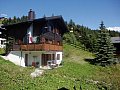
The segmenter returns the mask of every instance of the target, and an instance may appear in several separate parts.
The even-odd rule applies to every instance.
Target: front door
[[[44,54],[42,54],[42,66],[48,65],[47,64],[46,59],[46,55]]]
[[[25,54],[25,66],[28,66],[28,54]]]
[[[51,54],[42,54],[42,65],[45,66],[47,65],[47,61],[50,60],[51,60]]]

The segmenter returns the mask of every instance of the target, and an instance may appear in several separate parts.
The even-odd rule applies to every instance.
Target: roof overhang
[[[62,17],[63,16],[53,16],[51,17],[45,17],[37,19],[27,21],[13,24],[7,25],[3,25],[2,28],[6,28],[4,29],[9,30],[9,28],[11,28],[22,27],[26,25],[30,25],[32,23],[36,23],[49,22],[55,22],[59,23],[60,28],[61,26],[62,33],[68,32],[67,26],[66,25]]]

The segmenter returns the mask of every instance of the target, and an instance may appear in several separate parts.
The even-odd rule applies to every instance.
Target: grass
[[[98,67],[97,65],[96,70],[95,77],[93,77],[93,79],[101,82],[100,84],[103,86],[104,86],[104,81],[107,85],[105,86],[109,89],[107,90],[120,90],[120,65],[119,64],[115,66],[102,67]]]
[[[0,20],[0,24],[2,24],[2,20]]]
[[[28,67],[24,68],[19,66],[17,66],[12,63],[1,58],[0,59],[0,90],[56,90],[60,88],[64,87],[68,89],[73,90],[74,85],[76,86],[77,90],[79,90],[80,86],[82,87],[82,90],[105,90],[105,88],[113,90],[119,90],[120,88],[120,65],[112,66],[108,67],[104,68],[106,67],[95,66],[88,63],[83,60],[86,58],[94,58],[94,56],[93,54],[83,50],[74,48],[74,47],[65,44],[64,47],[64,59],[63,66],[52,70],[46,70],[43,76],[38,77],[33,79],[33,78],[30,77],[30,73],[34,71],[35,68],[33,67]],[[95,81],[99,81],[99,83],[98,84],[94,84],[91,80]]]
[[[84,59],[89,58],[94,58],[94,55],[92,53],[85,51],[81,49],[76,48],[70,45],[64,44],[64,55],[63,53],[65,61],[67,58],[67,61],[71,61],[76,62],[80,64],[82,64],[86,63],[84,60]]]
[[[5,52],[5,48],[0,48],[0,54],[4,54]]]

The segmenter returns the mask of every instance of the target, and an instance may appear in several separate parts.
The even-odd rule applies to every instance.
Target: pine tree
[[[7,25],[8,21],[8,19],[4,19],[2,22],[2,24]]]
[[[110,38],[109,33],[105,28],[104,23],[103,25],[103,20],[100,25],[100,29],[97,42],[97,51],[96,56],[95,63],[102,66],[110,65],[110,64],[114,63],[114,59],[115,61],[114,56],[114,49],[115,51],[113,44],[111,42]]]
[[[21,18],[21,22],[24,22],[28,20],[28,17],[23,15]]]
[[[15,15],[13,18],[13,23],[17,23],[17,19]]]
[[[21,22],[19,16],[17,19],[17,23]]]

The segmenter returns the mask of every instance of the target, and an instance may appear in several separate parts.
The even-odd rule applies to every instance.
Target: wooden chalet
[[[5,48],[6,47],[6,43],[5,34],[5,29],[3,27],[2,29],[0,25],[0,48]]]
[[[35,19],[35,15],[34,11],[30,10],[28,14],[28,16],[29,20],[27,21],[14,24],[6,25],[1,27],[5,28],[7,42],[6,51],[8,59],[18,65],[23,66],[32,66],[41,67],[49,65],[49,64],[58,65],[61,63],[62,59],[62,53],[63,49],[62,42],[62,38],[63,34],[67,31],[67,28],[62,17],[63,16],[42,17],[44,18]]]
[[[111,37],[111,40],[116,50],[115,51],[116,56],[120,62],[120,37]]]

